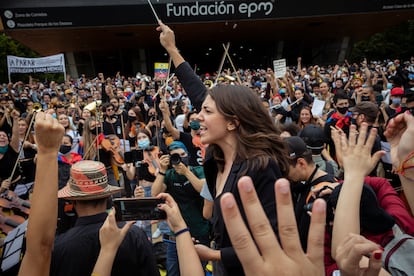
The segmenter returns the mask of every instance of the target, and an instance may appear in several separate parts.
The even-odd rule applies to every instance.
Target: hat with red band
[[[85,161],[80,161],[72,165],[70,173],[70,178],[66,186],[58,191],[58,198],[62,198],[70,200],[93,200],[107,197],[122,190],[122,188],[109,185],[107,176],[107,172],[103,163],[89,160],[83,160]]]

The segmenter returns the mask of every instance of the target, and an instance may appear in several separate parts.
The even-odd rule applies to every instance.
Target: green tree
[[[349,59],[353,61],[359,61],[366,57],[369,60],[382,60],[390,58],[391,59],[400,59],[407,60],[410,56],[414,54],[414,20],[410,20],[398,25],[387,29],[382,32],[377,33],[366,39],[355,43],[351,52]]]
[[[0,83],[8,82],[7,59],[7,55],[13,55],[23,57],[36,57],[40,56],[37,53],[18,42],[12,39],[2,32],[0,35]]]

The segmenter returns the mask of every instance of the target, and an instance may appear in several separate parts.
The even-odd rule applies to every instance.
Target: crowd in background
[[[217,221],[216,190],[207,185],[211,176],[206,158],[209,148],[202,140],[203,133],[214,130],[211,124],[208,128],[206,106],[194,98],[179,73],[168,81],[142,73],[132,76],[124,76],[119,72],[114,76],[82,76],[77,79],[68,76],[64,83],[48,82],[32,79],[27,84],[21,81],[2,85],[0,99],[0,140],[1,192],[10,190],[23,199],[29,200],[35,180],[37,145],[36,133],[32,130],[35,114],[40,111],[52,115],[64,129],[58,155],[58,189],[64,189],[72,177],[72,166],[82,160],[100,161],[103,165],[110,185],[124,188],[111,193],[116,197],[142,197],[161,196],[169,202],[177,203],[184,219],[187,231],[198,240],[197,253],[203,261],[204,268],[208,261],[223,261],[223,271],[232,271],[225,262],[227,254],[221,251],[221,257],[212,257],[215,251],[203,251],[201,245],[210,248],[210,240],[235,241],[230,237],[211,237],[210,228],[221,229],[228,218],[225,214]],[[334,226],[337,215],[347,224],[348,214],[332,211],[343,205],[345,197],[353,193],[344,187],[360,169],[351,165],[353,158],[363,152],[365,158],[376,156],[381,160],[363,170],[360,191],[356,190],[353,194],[361,193],[361,224],[351,229],[383,248],[396,236],[396,229],[410,235],[414,233],[414,219],[402,197],[400,175],[414,166],[410,163],[414,156],[402,157],[404,166],[396,168],[387,126],[393,120],[407,111],[414,115],[414,56],[409,61],[391,60],[336,64],[327,66],[307,65],[298,57],[296,65],[288,68],[284,77],[276,78],[272,69],[239,69],[236,73],[229,69],[218,74],[206,73],[195,77],[205,90],[219,91],[222,87],[249,87],[260,101],[272,123],[271,127],[285,145],[281,150],[286,156],[278,160],[275,170],[276,178],[285,177],[291,182],[292,206],[298,226],[298,236],[302,251],[306,252],[313,243],[308,244],[308,234],[313,233],[311,219],[308,213],[321,204],[316,198],[324,198],[327,205],[324,267],[328,276],[347,266],[341,266],[341,251],[330,251],[338,248],[342,238],[348,234]],[[170,275],[179,275],[181,258],[177,230],[170,220],[170,225],[159,223],[155,234],[147,222],[137,223],[144,230],[148,239],[157,238],[161,234],[168,245],[166,269]],[[56,247],[65,246],[62,236],[75,225],[76,211],[70,203],[78,198],[71,196],[61,196],[58,205],[58,225]],[[358,140],[357,146],[363,147],[357,137],[358,133],[369,140],[370,150],[358,153],[343,145],[345,139]],[[250,110],[252,128],[260,128],[257,118],[260,110]],[[267,208],[262,205],[274,231],[283,237],[286,233],[277,229]],[[218,162],[219,171],[225,169],[219,161],[226,158],[216,151],[214,157]],[[58,262],[52,260],[52,275],[60,275]],[[313,114],[316,100],[322,104],[319,114]],[[246,272],[246,263],[230,260]],[[355,243],[361,236],[347,237]],[[238,251],[237,257],[242,261],[246,260]],[[237,186],[230,191],[237,195]],[[245,210],[250,223],[252,216]],[[172,158],[178,156],[178,160],[175,164]],[[240,127],[235,119],[234,128]],[[231,124],[227,131],[234,131]],[[370,252],[377,249],[371,246]],[[231,200],[223,197],[221,201]],[[215,262],[213,266],[222,267]],[[258,247],[265,246],[259,242]]]

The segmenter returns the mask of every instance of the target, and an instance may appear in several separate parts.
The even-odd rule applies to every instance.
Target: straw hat
[[[109,197],[110,195],[121,191],[123,189],[108,184],[107,172],[103,163],[89,160],[83,160],[72,165],[70,173],[70,179],[65,187],[58,191],[58,198],[62,198],[70,200],[91,200]]]

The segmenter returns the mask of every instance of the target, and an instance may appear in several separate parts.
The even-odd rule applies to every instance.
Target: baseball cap
[[[308,125],[302,129],[303,130],[299,133],[299,137],[302,138],[306,145],[308,149],[314,150],[323,149],[325,141],[325,137],[324,130],[320,127],[316,125],[310,124],[312,125]]]
[[[403,95],[404,94],[404,90],[400,87],[395,87],[391,89],[391,96]]]
[[[300,137],[296,136],[293,136],[285,138],[286,143],[287,141],[289,153],[289,157],[293,158],[297,158],[302,156],[308,151],[307,147],[305,143]]]

